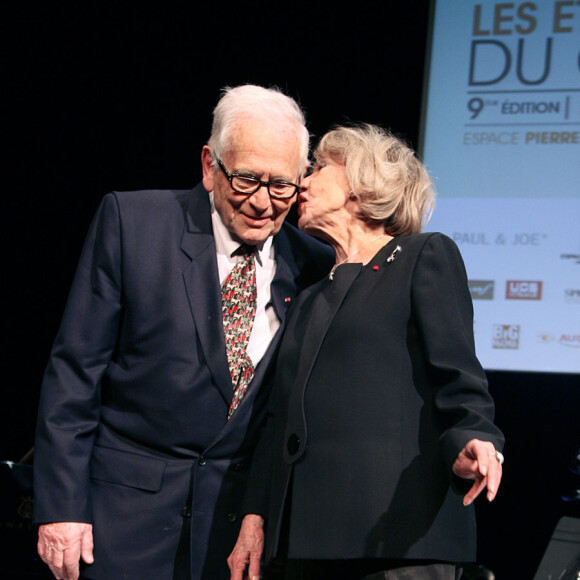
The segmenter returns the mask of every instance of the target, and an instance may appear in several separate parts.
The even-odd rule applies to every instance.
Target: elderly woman
[[[299,228],[332,244],[337,261],[326,279],[304,291],[292,307],[280,348],[268,425],[255,456],[240,537],[228,561],[233,579],[258,578],[262,554],[266,563],[282,556],[286,561],[284,579],[456,579],[456,563],[474,560],[476,543],[473,501],[485,488],[488,501],[493,501],[501,481],[503,435],[493,423],[494,405],[474,349],[472,305],[464,265],[456,245],[441,233],[420,233],[431,211],[434,198],[428,174],[411,149],[396,137],[373,125],[339,127],[326,134],[317,146],[312,174],[304,180],[298,199]]]

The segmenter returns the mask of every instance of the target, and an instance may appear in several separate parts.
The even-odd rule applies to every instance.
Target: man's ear
[[[203,174],[202,182],[204,187],[208,192],[213,191],[214,187],[214,181],[215,171],[212,163],[211,150],[206,144],[202,149],[201,159],[202,165],[202,176]]]

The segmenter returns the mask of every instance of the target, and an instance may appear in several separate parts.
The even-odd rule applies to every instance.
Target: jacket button
[[[191,512],[190,508],[186,507],[184,507],[181,511],[181,516],[186,519],[191,518]]]
[[[289,454],[291,455],[295,455],[298,451],[300,443],[300,441],[299,437],[295,434],[291,434],[288,438],[287,443],[287,449]]]
[[[237,519],[237,517],[235,513],[228,513],[227,516],[227,520],[232,523],[234,523]]]
[[[205,466],[207,461],[206,458],[202,456],[202,457],[199,458],[199,462],[198,462],[200,466]]]

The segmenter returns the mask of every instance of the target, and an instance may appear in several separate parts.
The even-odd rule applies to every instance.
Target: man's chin
[[[276,233],[273,228],[247,228],[240,232],[236,232],[235,235],[244,243],[250,245],[256,245],[265,242],[267,238]]]

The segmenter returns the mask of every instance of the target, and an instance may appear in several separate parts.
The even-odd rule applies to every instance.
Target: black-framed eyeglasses
[[[300,186],[294,183],[279,180],[273,181],[263,181],[255,177],[236,173],[230,174],[225,167],[220,159],[217,160],[218,165],[230,183],[232,189],[238,193],[246,195],[251,195],[255,193],[262,187],[266,187],[270,196],[276,199],[288,199],[294,196],[298,191]]]

